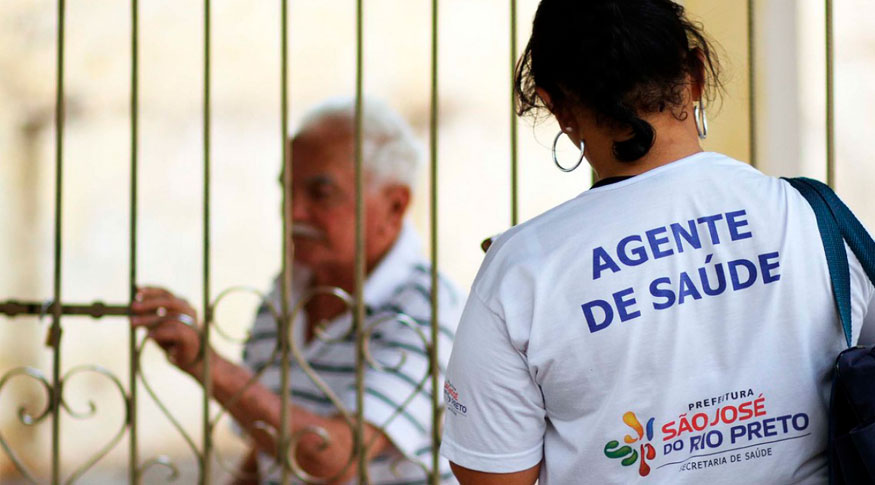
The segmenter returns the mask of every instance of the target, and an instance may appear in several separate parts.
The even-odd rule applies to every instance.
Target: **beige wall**
[[[709,137],[703,144],[706,150],[717,151],[746,162],[750,161],[748,125],[749,114],[748,99],[748,40],[747,13],[744,2],[737,0],[686,0],[684,4],[689,16],[704,25],[708,34],[717,44],[723,71],[723,79],[725,83],[725,91],[717,105],[709,110]]]

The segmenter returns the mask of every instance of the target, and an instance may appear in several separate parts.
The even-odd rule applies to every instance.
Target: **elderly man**
[[[425,472],[404,457],[430,462],[432,415],[430,378],[419,392],[417,388],[428,372],[428,355],[421,334],[429,335],[431,324],[440,324],[440,368],[444,369],[464,297],[442,278],[439,294],[439,322],[430,322],[430,267],[421,254],[418,238],[405,219],[420,158],[420,149],[405,122],[384,105],[369,101],[363,107],[363,150],[366,175],[364,252],[368,276],[363,289],[369,332],[369,352],[374,362],[364,370],[364,414],[370,483],[421,482]],[[348,305],[336,295],[311,292],[315,288],[334,287],[353,295],[355,254],[354,103],[349,99],[329,101],[310,112],[291,141],[293,157],[293,220],[294,266],[291,299],[293,305],[304,298],[302,309],[293,323],[293,344],[302,352],[306,366],[315,371],[347,410],[356,410],[355,341],[349,332],[353,319]],[[281,408],[281,371],[277,348],[277,323],[267,305],[262,305],[244,352],[245,368],[235,364],[209,350],[213,397],[227,408],[241,426],[253,436],[255,445],[242,467],[264,483],[278,476],[274,438],[261,430],[262,423],[279,429]],[[351,479],[356,470],[351,429],[324,391],[306,375],[301,362],[293,361],[289,370],[291,386],[290,433],[303,433],[293,455],[304,471],[314,477]],[[149,336],[167,351],[171,361],[197,379],[202,378],[198,336],[180,314],[196,319],[195,311],[185,301],[160,288],[142,288],[133,307],[132,325],[149,327]],[[280,293],[278,279],[269,298],[278,309]],[[321,428],[327,435],[327,441],[306,429]],[[261,372],[258,382],[247,388],[256,372]],[[242,390],[241,398],[231,401]]]

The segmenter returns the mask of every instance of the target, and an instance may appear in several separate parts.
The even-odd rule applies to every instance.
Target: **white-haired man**
[[[368,326],[375,326],[369,337],[369,353],[375,363],[364,370],[364,414],[370,483],[426,482],[423,470],[404,457],[430,462],[432,416],[430,379],[417,391],[428,372],[427,346],[417,329],[428,336],[431,324],[440,325],[440,368],[444,369],[464,297],[443,278],[439,294],[439,322],[431,322],[430,269],[421,254],[418,238],[404,218],[420,162],[420,149],[405,121],[380,102],[363,102],[363,149],[366,182],[365,203],[365,253],[367,277],[363,290]],[[352,317],[347,304],[335,295],[309,291],[321,287],[337,287],[353,295],[355,254],[354,101],[347,98],[326,102],[310,112],[292,139],[294,268],[291,298],[293,304],[306,297],[302,311],[293,323],[293,341],[303,354],[306,366],[315,371],[348,411],[356,409],[355,340],[351,336]],[[238,483],[267,483],[278,475],[274,438],[261,430],[263,423],[278,429],[281,411],[281,370],[277,351],[277,322],[266,304],[259,311],[240,367],[210,351],[213,395],[253,437],[255,444],[242,469],[260,478]],[[304,472],[319,478],[338,477],[340,482],[353,477],[356,471],[351,428],[327,394],[308,377],[300,361],[290,364],[291,399],[290,432],[302,437],[291,453]],[[197,333],[172,316],[185,313],[195,320],[194,310],[183,300],[161,288],[142,288],[133,309],[132,325],[150,327],[149,336],[167,350],[171,361],[196,378],[202,377]],[[278,279],[269,299],[278,307],[280,296]],[[246,388],[257,372],[261,372],[258,384]],[[320,428],[326,437],[305,430]],[[398,314],[408,315],[411,319],[398,319]],[[241,398],[231,401],[242,390]]]

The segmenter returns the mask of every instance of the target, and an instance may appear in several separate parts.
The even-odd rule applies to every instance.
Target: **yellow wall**
[[[720,152],[744,161],[749,161],[749,124],[747,11],[744,3],[738,0],[686,0],[684,3],[690,18],[703,24],[706,32],[715,43],[721,60],[725,85],[725,91],[714,107],[708,110],[710,131],[708,138],[704,143],[704,149]]]

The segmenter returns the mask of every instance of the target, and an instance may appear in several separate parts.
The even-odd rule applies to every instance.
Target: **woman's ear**
[[[566,111],[555,109],[550,96],[543,88],[536,88],[536,92],[546,106],[557,120],[561,130],[567,133],[577,133],[577,124],[575,119]]]
[[[689,77],[691,92],[691,101],[694,102],[700,101],[704,95],[705,87],[705,72],[707,59],[703,51],[697,47],[691,50],[690,55],[695,57],[696,59],[690,62],[691,70]]]
[[[547,108],[553,113],[553,106],[552,101],[549,94],[542,88],[536,86],[535,90],[538,96],[542,101]]]

